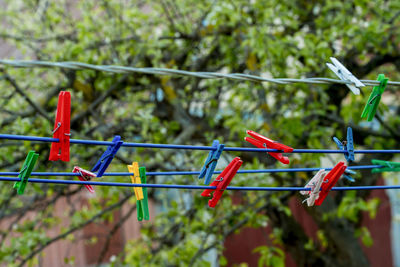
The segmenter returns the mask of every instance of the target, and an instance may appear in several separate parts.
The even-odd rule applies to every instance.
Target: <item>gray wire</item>
[[[279,84],[304,83],[311,84],[351,84],[351,81],[346,81],[328,78],[304,78],[300,79],[284,78],[264,78],[260,76],[238,73],[233,73],[227,74],[215,72],[197,72],[163,68],[141,68],[110,65],[95,65],[78,62],[67,61],[65,62],[55,62],[32,60],[0,60],[0,64],[15,67],[23,68],[46,67],[54,67],[67,69],[80,70],[88,69],[98,71],[117,73],[139,73],[161,75],[169,75],[186,76],[207,79],[230,79],[244,81],[263,82],[267,82]],[[375,80],[360,80],[363,84],[372,86],[381,84],[380,82]],[[394,81],[389,81],[388,84],[395,86],[400,86],[400,82]]]

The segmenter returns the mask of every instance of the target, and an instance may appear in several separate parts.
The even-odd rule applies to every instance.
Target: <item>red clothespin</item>
[[[332,188],[337,182],[343,174],[345,171],[347,167],[344,162],[339,162],[325,177],[323,183],[322,181],[321,190],[318,197],[315,201],[315,205],[321,205],[324,200],[327,196],[329,192]]]
[[[250,130],[245,131],[251,136],[255,138],[254,139],[250,137],[245,137],[245,141],[247,141],[256,146],[260,148],[265,148],[281,150],[286,153],[289,153],[293,151],[293,148],[290,147],[277,142]],[[289,159],[288,157],[284,157],[281,153],[273,152],[266,152],[281,162],[285,164],[289,164]]]
[[[210,185],[211,186],[215,186],[218,188],[214,189],[205,189],[202,193],[201,195],[205,197],[211,197],[211,193],[214,191],[212,199],[210,199],[208,203],[209,207],[215,207],[222,195],[225,190],[239,169],[243,162],[240,158],[241,157],[235,157],[229,164],[222,172]]]
[[[52,142],[50,151],[49,160],[54,161],[60,160],[69,162],[70,158],[70,124],[71,102],[71,97],[70,92],[62,91],[59,93],[59,97],[56,115],[55,124],[53,131],[53,138],[59,139],[59,142]]]
[[[83,181],[90,181],[92,177],[96,177],[96,174],[95,174],[91,172],[81,168],[77,166],[75,166],[72,172],[74,173],[78,173],[80,175],[77,175],[80,180]],[[84,185],[90,193],[95,193],[95,191],[91,185]]]

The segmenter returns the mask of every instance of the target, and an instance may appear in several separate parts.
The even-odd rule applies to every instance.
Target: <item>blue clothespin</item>
[[[212,146],[213,150],[210,151],[208,156],[203,167],[202,168],[200,173],[198,177],[199,179],[205,177],[205,181],[204,184],[209,184],[211,180],[212,176],[217,164],[217,162],[221,155],[224,148],[224,144],[219,144],[219,140],[214,140]]]
[[[343,173],[343,177],[347,179],[347,180],[351,182],[356,182],[354,181],[356,180],[349,175],[353,175],[357,173],[356,172],[348,169],[346,169],[344,175]]]
[[[109,146],[95,165],[90,172],[94,172],[98,171],[97,173],[97,177],[102,177],[102,176],[113,159],[119,149],[123,143],[123,141],[121,141],[121,137],[119,135],[115,135],[113,139],[113,144]]]
[[[348,127],[347,132],[347,141],[345,141],[341,142],[338,138],[334,137],[333,138],[334,141],[337,145],[340,150],[347,150],[347,151],[344,155],[349,164],[355,160],[354,155],[354,146],[352,128],[350,127]]]

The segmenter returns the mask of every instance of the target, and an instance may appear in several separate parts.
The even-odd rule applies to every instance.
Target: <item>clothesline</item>
[[[111,65],[96,65],[79,62],[74,62],[70,61],[64,62],[54,62],[34,60],[0,60],[0,64],[13,67],[28,68],[49,68],[60,68],[76,70],[90,70],[117,73],[138,73],[158,75],[169,75],[186,76],[207,79],[219,79],[223,78],[228,79],[244,81],[263,82],[269,82],[279,84],[301,83],[312,84],[350,84],[353,82],[321,77],[295,79],[289,78],[266,78],[259,76],[240,73],[233,73],[227,74],[215,72],[198,72],[164,68],[153,68],[149,67],[141,68],[121,66]],[[381,82],[374,80],[359,80],[363,83],[370,86],[379,85]],[[400,82],[394,81],[390,81],[386,84],[396,86],[400,86]]]
[[[215,172],[216,165],[223,151],[240,151],[269,153],[273,157],[284,164],[289,164],[289,159],[281,153],[334,153],[343,154],[348,162],[354,162],[354,153],[400,153],[400,149],[386,150],[354,150],[352,130],[349,126],[347,132],[347,140],[343,142],[334,137],[338,150],[326,149],[295,149],[270,139],[250,130],[245,131],[249,135],[244,140],[259,148],[233,147],[226,147],[214,139],[212,146],[205,146],[123,142],[118,134],[114,137],[112,142],[106,141],[71,139],[70,122],[71,96],[70,92],[60,91],[53,133],[54,138],[7,134],[0,134],[0,139],[47,142],[51,144],[49,160],[53,161],[60,160],[68,162],[70,158],[70,144],[100,145],[109,146],[90,172],[75,165],[73,173],[65,172],[32,172],[39,155],[33,150],[29,152],[20,172],[0,172],[0,175],[10,175],[19,177],[0,177],[0,181],[15,181],[14,187],[19,195],[23,194],[27,183],[43,183],[84,185],[91,193],[95,192],[91,185],[104,186],[111,186],[134,187],[137,200],[142,208],[147,211],[138,212],[138,220],[143,219],[143,212],[148,220],[147,196],[147,188],[203,189],[202,196],[211,197],[211,191],[215,191],[209,201],[209,207],[215,207],[221,197],[224,190],[271,191],[311,191],[306,201],[309,206],[321,204],[330,190],[364,190],[387,189],[400,189],[400,186],[371,186],[333,187],[342,175],[351,181],[355,180],[346,174],[347,165],[343,162],[338,162],[334,168],[326,168],[330,173],[321,168],[282,169],[268,170],[243,170],[238,173],[289,172],[319,170],[305,187],[240,187],[228,186],[232,179],[238,171],[243,162],[239,157],[234,158],[224,170]],[[196,175],[200,178],[204,178],[205,186],[191,185],[161,184],[146,184],[146,169],[144,166],[139,167],[137,161],[127,166],[130,172],[105,174],[107,168],[121,146],[168,149],[205,150],[210,151],[201,172],[194,171],[188,172],[154,172],[148,175]],[[356,95],[360,93],[359,86],[366,86],[357,79],[335,58],[331,58],[332,62],[326,65],[342,80],[322,78],[300,79],[266,79],[252,75],[190,72],[170,69],[150,68],[137,68],[114,66],[99,66],[75,62],[14,61],[0,60],[0,64],[11,65],[15,67],[56,67],[74,69],[87,69],[120,73],[140,72],[141,73],[167,75],[181,75],[207,79],[214,78],[223,78],[277,83],[282,84],[303,82],[304,83],[336,83],[345,84]],[[358,169],[382,168],[371,172],[392,171],[398,171],[398,163],[393,163],[376,160],[371,163],[380,165],[359,166]],[[104,174],[109,176],[131,176],[132,183],[108,182],[95,182],[90,180],[95,177],[101,178]],[[82,181],[31,178],[31,174],[41,176],[77,176]],[[366,84],[377,85],[383,91],[388,79],[381,73],[376,81],[362,81]],[[375,109],[366,106],[361,117],[367,114],[369,119],[374,117]],[[379,94],[373,95],[378,87],[374,87],[369,101],[377,99],[379,104]],[[222,173],[209,185],[214,173]],[[400,85],[400,82],[392,82],[389,84]],[[358,168],[354,166],[348,170]]]
[[[81,181],[69,180],[39,179],[41,178],[29,178],[28,181],[30,183],[37,183],[60,184],[73,184],[82,185],[105,186],[134,187],[158,188],[181,189],[197,189],[201,190],[208,189],[217,189],[216,186],[184,185],[168,184],[136,184],[128,183],[106,182]],[[234,190],[257,191],[310,191],[310,188],[300,187],[246,187],[228,186],[225,190]],[[362,190],[373,190],[396,189],[400,189],[400,185],[394,185],[392,186],[362,186],[340,187],[334,187],[330,190],[337,191]],[[12,181],[17,182],[21,179],[11,177],[0,177],[0,181]]]
[[[280,169],[270,169],[248,170],[240,170],[236,173],[248,174],[255,173],[278,173],[283,172],[281,173],[290,172],[306,172],[317,171],[323,169],[327,170],[327,171],[332,169],[331,167],[327,168],[319,167],[321,168],[302,168]],[[198,171],[176,171],[172,172],[146,172],[146,176],[159,176],[182,175],[197,175],[201,173]],[[31,175],[34,176],[79,176],[79,173],[67,172],[32,172]],[[346,169],[355,170],[381,168],[385,166],[379,165],[365,165],[363,166],[350,166]],[[135,174],[128,172],[109,172],[102,175],[105,176],[131,176]],[[1,175],[19,176],[20,172],[0,172],[0,176]],[[213,174],[219,174],[223,171],[214,171]]]
[[[181,145],[164,144],[144,143],[137,143],[125,142],[120,146],[131,147],[156,148],[165,149],[174,149],[197,150],[215,150],[217,149],[210,146]],[[0,134],[0,139],[17,140],[29,141],[52,142],[59,142],[59,139],[55,138],[45,137],[30,136],[20,135],[4,134]],[[321,149],[294,149],[293,151],[287,153],[321,153],[340,154],[347,153],[347,150]],[[108,146],[113,145],[113,142],[109,141],[84,140],[80,139],[70,139],[70,144],[83,144],[87,145]],[[280,152],[280,150],[274,149],[247,148],[243,147],[224,147],[223,150],[226,151],[232,151],[255,152]],[[354,153],[366,154],[385,153],[400,153],[400,149],[393,149],[391,150],[354,150]]]

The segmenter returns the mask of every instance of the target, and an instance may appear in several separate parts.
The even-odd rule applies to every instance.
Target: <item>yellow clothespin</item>
[[[131,177],[131,179],[132,183],[137,184],[141,184],[140,174],[139,171],[139,167],[138,162],[132,162],[132,165],[127,165],[129,172],[133,173],[134,175],[129,177]],[[136,195],[137,200],[141,200],[145,197],[143,195],[143,191],[142,187],[134,187],[135,197]]]

